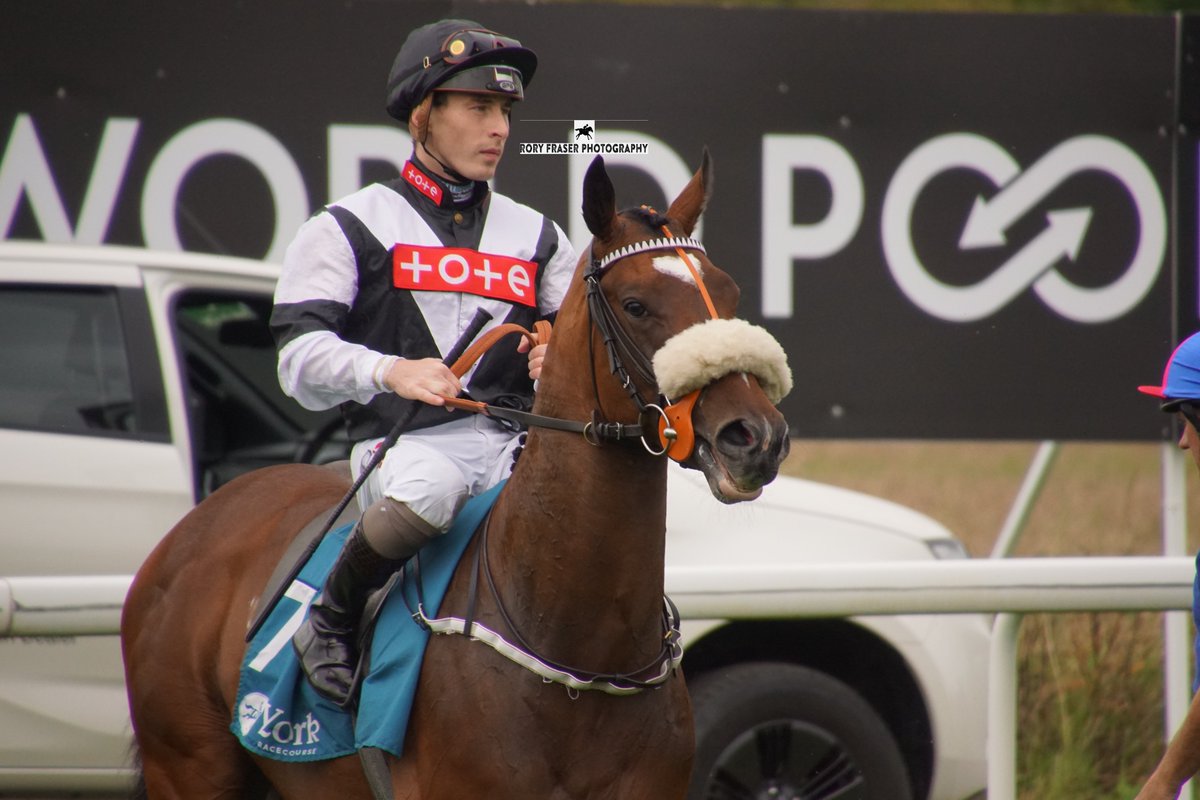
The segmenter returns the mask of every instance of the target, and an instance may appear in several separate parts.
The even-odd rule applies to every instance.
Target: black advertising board
[[[708,146],[716,164],[715,194],[701,232],[711,257],[742,284],[742,315],[772,330],[789,353],[797,387],[782,405],[796,436],[837,438],[1156,439],[1164,423],[1134,386],[1156,380],[1174,341],[1200,326],[1196,295],[1196,144],[1178,98],[1196,63],[1180,58],[1195,25],[1177,16],[925,14],[622,6],[367,2],[145,4],[15,0],[0,34],[0,233],[7,237],[178,248],[278,259],[294,228],[315,208],[369,180],[392,177],[408,151],[407,139],[382,110],[386,73],[407,30],[446,15],[471,18],[519,38],[538,52],[541,64],[515,119],[495,188],[551,214],[583,246],[578,185],[592,149],[603,148],[622,203],[665,206]]]

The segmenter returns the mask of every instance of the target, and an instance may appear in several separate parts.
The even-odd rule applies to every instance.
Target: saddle
[[[367,603],[363,629],[371,638],[363,644],[356,716],[315,693],[304,676],[290,642],[310,603],[319,592],[356,519],[352,511],[343,512],[350,521],[333,527],[322,537],[328,514],[321,515],[299,532],[268,583],[267,591],[283,577],[289,585],[280,587],[280,601],[255,611],[255,618],[263,620],[249,642],[240,671],[237,699],[231,729],[242,745],[255,754],[282,761],[313,761],[335,758],[374,748],[400,757],[425,650],[432,631],[413,618],[420,609],[436,614],[464,551],[505,484],[500,484],[466,503],[449,531],[427,544],[416,557]],[[313,538],[320,539],[307,557]]]

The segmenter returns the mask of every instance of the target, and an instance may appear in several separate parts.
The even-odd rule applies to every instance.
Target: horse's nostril
[[[756,447],[760,437],[754,429],[743,420],[738,420],[725,426],[718,435],[718,442],[720,449],[728,451],[743,451]]]

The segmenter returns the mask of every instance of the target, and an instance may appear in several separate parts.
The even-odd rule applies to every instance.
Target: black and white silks
[[[285,254],[283,273],[277,287],[271,325],[279,348],[279,378],[284,391],[308,409],[319,410],[341,405],[354,440],[386,435],[403,402],[379,383],[394,358],[443,358],[481,307],[493,315],[489,327],[510,321],[531,329],[535,320],[553,315],[564,297],[576,264],[575,254],[563,231],[546,216],[476,183],[475,203],[454,207],[444,184],[409,164],[396,182],[371,185],[321,210],[303,225]],[[490,403],[533,398],[525,355],[516,353],[516,338],[508,346],[493,348],[463,379],[464,388],[475,399]],[[432,406],[419,410],[413,428],[445,422],[458,416]]]

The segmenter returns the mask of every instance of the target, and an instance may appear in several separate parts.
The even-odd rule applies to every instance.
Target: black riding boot
[[[307,619],[292,639],[302,669],[313,687],[318,693],[342,706],[348,706],[359,656],[356,640],[358,623],[369,595],[374,590],[383,586],[394,571],[400,568],[406,560],[394,560],[383,557],[372,548],[362,533],[361,523],[356,525],[334,564],[321,594],[311,605]]]

